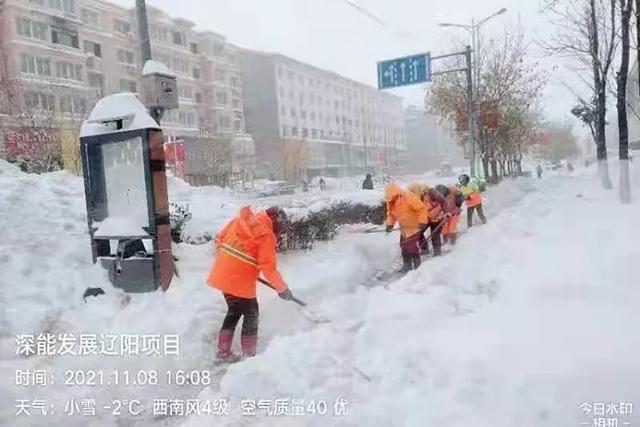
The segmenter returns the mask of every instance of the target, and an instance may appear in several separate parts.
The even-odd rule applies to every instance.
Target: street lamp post
[[[476,168],[476,155],[477,133],[479,129],[477,117],[479,108],[478,102],[479,100],[479,83],[480,78],[479,55],[480,50],[479,41],[479,31],[481,26],[491,19],[506,12],[507,8],[501,8],[500,10],[478,21],[472,18],[471,25],[450,23],[440,23],[439,26],[446,27],[454,27],[461,28],[471,33],[471,39],[473,54],[474,99],[472,107],[468,113],[470,117],[468,121],[472,124],[469,130],[471,142],[471,148],[470,171],[472,177],[475,177],[477,173]]]

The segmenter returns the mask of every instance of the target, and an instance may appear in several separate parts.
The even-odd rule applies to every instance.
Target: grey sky
[[[506,6],[508,12],[493,19],[483,27],[483,38],[499,37],[505,26],[515,28],[520,24],[529,40],[546,36],[555,29],[546,22],[548,18],[538,13],[539,0],[458,0],[454,1],[396,0],[351,0],[370,11],[387,24],[384,26],[358,12],[342,0],[148,0],[148,4],[154,5],[174,16],[184,17],[196,23],[198,29],[210,29],[226,36],[229,41],[242,47],[279,52],[317,66],[335,71],[347,77],[372,85],[376,84],[376,60],[427,51],[433,54],[446,53],[451,36],[466,37],[464,30],[438,27],[439,22],[469,23],[472,17],[482,18]],[[532,44],[531,52],[532,60],[539,60],[550,73],[549,84],[546,92],[545,107],[550,118],[566,117],[573,102],[571,94],[559,82],[571,80],[571,74],[553,66],[558,60],[547,58]],[[406,99],[406,103],[422,105],[424,88],[417,86],[393,91]],[[133,7],[135,0],[111,0],[124,6]]]

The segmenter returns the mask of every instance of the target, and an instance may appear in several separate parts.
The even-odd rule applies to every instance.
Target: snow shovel
[[[308,308],[306,303],[292,295],[291,301],[297,304],[302,307],[305,307],[305,310],[301,310],[300,313],[308,320],[313,323],[319,324],[322,323],[329,323],[330,321],[329,319],[323,318],[319,316]],[[274,290],[276,290],[274,286],[266,280],[259,277],[258,281]]]
[[[306,307],[307,305],[305,302],[299,299],[294,296],[292,296],[290,300],[302,307]],[[265,280],[259,277],[258,280],[261,283],[275,290],[275,288],[272,284]]]

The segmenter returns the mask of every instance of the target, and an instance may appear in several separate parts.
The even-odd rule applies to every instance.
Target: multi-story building
[[[261,174],[293,180],[308,179],[320,175],[340,176],[399,169],[404,159],[405,145],[404,121],[401,98],[346,78],[339,75],[295,60],[282,55],[246,50],[242,50],[240,54],[242,66],[243,92],[247,129],[255,138],[257,168]]]
[[[25,127],[50,128],[53,133],[59,128],[76,127],[99,97],[116,92],[137,92],[141,87],[141,63],[135,10],[123,8],[100,0],[0,0],[0,113],[11,119],[11,127],[3,126],[5,136],[0,135],[0,141],[16,139],[14,134]],[[183,140],[188,159],[185,177],[196,183],[211,183],[211,166],[200,153],[213,150],[212,145],[226,145],[229,159],[243,159],[227,172],[238,173],[252,167],[253,139],[245,133],[239,70],[234,47],[228,44],[223,37],[214,33],[194,31],[192,22],[178,18],[173,18],[157,8],[148,7],[148,19],[153,58],[163,63],[177,76],[180,106],[177,110],[168,111],[162,119],[163,131],[174,140]],[[39,117],[39,123],[33,127],[34,113]],[[31,123],[26,126],[26,115]]]
[[[407,172],[419,174],[440,167],[444,162],[453,166],[461,166],[465,164],[463,149],[457,144],[455,130],[447,127],[445,123],[441,123],[438,117],[424,110],[410,106],[405,111],[407,151],[407,160],[406,164]]]

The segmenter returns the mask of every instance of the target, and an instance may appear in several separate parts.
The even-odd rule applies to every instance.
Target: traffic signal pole
[[[437,56],[432,56],[431,60],[441,59],[454,56],[465,56],[466,63],[466,67],[436,72],[432,72],[432,76],[440,75],[455,72],[465,72],[466,76],[467,113],[469,136],[471,146],[470,173],[472,177],[476,177],[476,139],[474,121],[473,94],[473,81],[472,50],[471,46],[466,46],[465,51]]]

